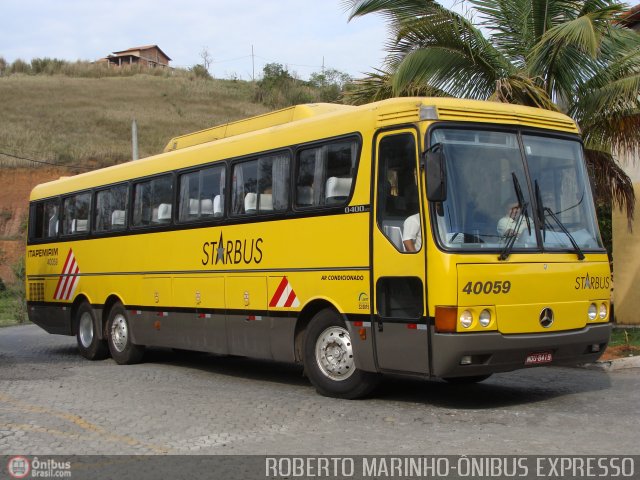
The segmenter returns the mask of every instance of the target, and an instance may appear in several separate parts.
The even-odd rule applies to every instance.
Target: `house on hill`
[[[149,45],[145,46],[134,47],[121,51],[116,51],[101,60],[103,62],[108,62],[109,65],[121,66],[126,65],[139,65],[152,68],[157,67],[169,67],[170,58],[156,45]]]
[[[625,26],[634,30],[640,34],[640,5],[637,5],[629,10],[623,17],[621,23]]]

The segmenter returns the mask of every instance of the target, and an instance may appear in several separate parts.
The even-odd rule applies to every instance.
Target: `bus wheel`
[[[483,381],[489,378],[493,374],[487,374],[483,375],[472,376],[456,377],[452,377],[444,378],[445,381],[452,384],[469,384],[478,383]]]
[[[139,363],[142,359],[144,352],[144,346],[132,344],[130,324],[126,311],[120,303],[113,306],[109,314],[108,325],[108,345],[112,356],[118,364],[132,364]]]
[[[97,332],[99,332],[100,328],[92,308],[85,300],[79,307],[76,313],[77,329],[76,337],[79,351],[82,356],[90,360],[101,360],[107,358],[109,352],[107,342],[98,338]]]
[[[362,397],[371,392],[378,382],[378,375],[372,373],[359,370],[355,367],[354,356],[350,335],[342,320],[336,312],[330,309],[325,309],[315,315],[308,326],[304,343],[304,365],[307,376],[320,394],[333,397],[351,399]]]

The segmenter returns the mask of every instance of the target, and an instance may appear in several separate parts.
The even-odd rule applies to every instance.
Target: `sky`
[[[205,49],[213,60],[210,71],[216,78],[259,78],[266,63],[280,63],[302,78],[326,68],[335,68],[357,78],[382,65],[387,32],[383,18],[378,15],[365,16],[350,21],[341,0],[234,0],[0,0],[0,16],[3,20],[0,32],[0,56],[11,62],[19,58],[28,61],[36,57],[58,58],[70,61],[81,60],[96,60],[116,51],[143,45],[157,45],[172,59],[171,66],[187,68],[202,62],[201,52]],[[462,0],[442,0],[442,5],[461,11],[466,8]],[[628,4],[637,5],[640,0],[631,0]]]
[[[113,52],[137,46],[157,44],[172,60],[171,66],[189,67],[202,62],[200,54],[205,47],[214,61],[209,71],[217,78],[237,77],[247,79],[261,74],[264,63],[279,62],[304,79],[325,67],[334,68],[357,77],[381,65],[387,33],[383,18],[374,14],[349,21],[341,0],[279,0],[275,1],[253,0],[183,0],[179,1],[151,0],[0,0],[0,16],[3,20],[0,35],[0,55],[10,62],[18,58],[28,61],[36,57],[47,57],[68,60],[96,60]],[[252,63],[252,46],[255,57]],[[451,5],[454,0],[443,2]]]

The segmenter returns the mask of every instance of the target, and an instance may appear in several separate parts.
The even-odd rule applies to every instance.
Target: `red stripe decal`
[[[287,299],[284,306],[288,308],[288,307],[292,307],[291,306],[296,299],[296,295],[294,291],[292,290],[291,290]]]
[[[64,266],[61,273],[62,273],[59,279],[54,295],[54,299],[59,299],[60,292],[60,288],[63,280],[65,279],[64,274],[66,274],[66,272],[70,259],[72,255],[72,250],[70,249],[66,258]]]
[[[286,288],[288,284],[287,278],[283,277],[272,298],[269,304],[270,307],[275,307],[279,301],[280,297]]]
[[[72,275],[67,277],[67,285],[66,289],[62,295],[63,299],[69,300],[72,293],[72,290],[74,285],[78,279],[77,275],[79,272],[79,268],[77,264],[74,259],[72,267],[73,271]]]

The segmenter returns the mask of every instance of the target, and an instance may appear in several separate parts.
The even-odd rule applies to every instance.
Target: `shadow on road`
[[[611,385],[609,375],[603,372],[574,368],[542,367],[495,375],[482,383],[466,385],[449,384],[444,381],[385,376],[381,384],[369,398],[363,401],[383,400],[424,404],[444,408],[467,409],[489,409],[541,402],[562,396],[609,389]],[[214,374],[269,382],[296,387],[313,388],[305,377],[301,366],[232,356],[220,356],[202,353],[175,351],[167,349],[148,349],[145,358],[146,362],[169,364],[198,370]]]

